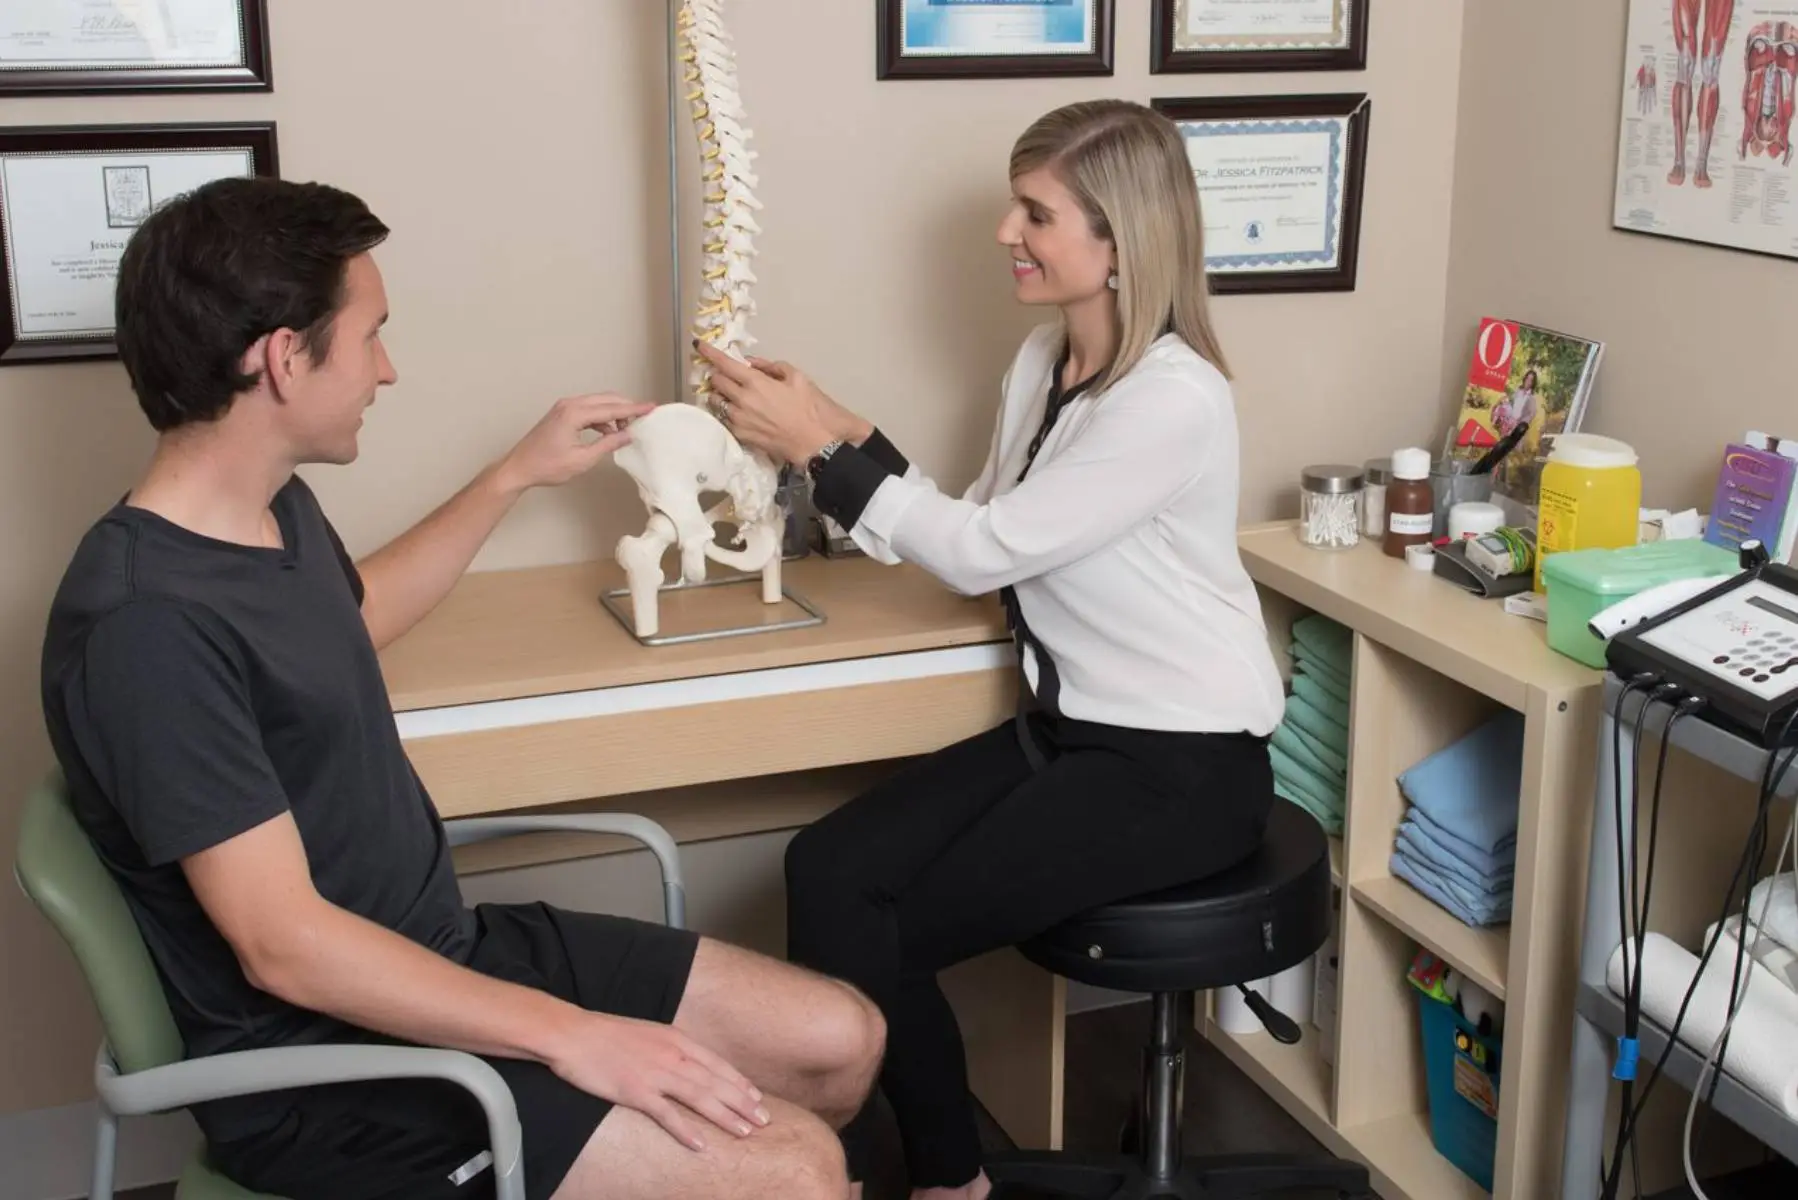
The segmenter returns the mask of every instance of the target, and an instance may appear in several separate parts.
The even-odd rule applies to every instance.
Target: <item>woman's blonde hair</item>
[[[1228,378],[1229,370],[1211,323],[1199,195],[1181,132],[1170,119],[1143,105],[1121,100],[1097,100],[1065,105],[1040,118],[1015,142],[1010,161],[1011,178],[1046,166],[1075,195],[1096,236],[1112,242],[1117,252],[1119,340],[1117,354],[1092,385],[1096,395],[1137,364],[1153,341],[1171,329]]]

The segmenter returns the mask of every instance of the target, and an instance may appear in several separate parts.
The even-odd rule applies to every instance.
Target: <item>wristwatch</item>
[[[829,442],[807,460],[807,473],[814,483],[830,458],[846,443],[840,438]]]

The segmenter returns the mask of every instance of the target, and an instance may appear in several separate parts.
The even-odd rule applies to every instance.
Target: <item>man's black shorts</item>
[[[483,1111],[461,1087],[437,1081],[398,1080],[303,1089],[285,1120],[264,1135],[210,1148],[216,1167],[245,1187],[294,1200],[474,1200],[493,1196],[492,1169],[462,1170],[488,1147]],[[698,942],[696,934],[659,925],[535,905],[478,905],[477,941],[469,966],[486,974],[543,990],[593,1011],[671,1024],[683,997]],[[549,1200],[612,1105],[572,1087],[540,1063],[488,1058],[513,1092],[522,1128],[524,1178],[530,1200]]]

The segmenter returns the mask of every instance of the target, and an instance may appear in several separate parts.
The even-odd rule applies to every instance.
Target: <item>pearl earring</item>
[[[1115,271],[1109,275],[1107,286],[1114,291],[1118,290],[1119,286],[1119,277]]]

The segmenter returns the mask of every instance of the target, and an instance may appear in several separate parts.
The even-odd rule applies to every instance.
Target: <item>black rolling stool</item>
[[[1180,1140],[1184,1063],[1181,1033],[1191,1025],[1192,993],[1265,978],[1302,962],[1321,947],[1329,932],[1332,887],[1326,835],[1313,817],[1288,801],[1275,802],[1262,847],[1246,863],[1202,881],[1104,906],[1071,919],[1019,948],[1033,962],[1067,978],[1101,987],[1153,994],[1152,1029],[1145,1060],[1142,1155],[1097,1157],[1058,1152],[1022,1152],[993,1156],[986,1168],[1001,1200],[1010,1184],[1054,1195],[1106,1199],[1244,1200],[1295,1188],[1334,1189],[1343,1197],[1372,1198],[1366,1168],[1344,1160],[1265,1154],[1182,1161]],[[1251,992],[1249,1002],[1272,1035],[1289,1044],[1299,1039],[1298,1026]]]

